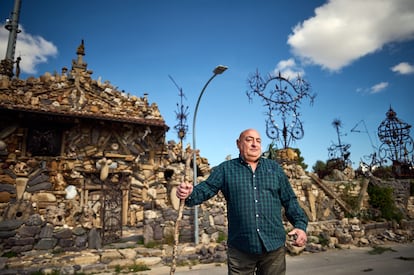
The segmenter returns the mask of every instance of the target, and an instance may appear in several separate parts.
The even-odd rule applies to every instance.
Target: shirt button
[[[259,214],[256,214],[256,217],[259,217]]]
[[[255,200],[256,204],[258,201],[259,200]]]
[[[259,230],[261,229],[257,228],[257,232],[261,231]]]

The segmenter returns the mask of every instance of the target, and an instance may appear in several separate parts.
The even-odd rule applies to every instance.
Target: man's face
[[[254,130],[248,130],[244,132],[243,132],[237,141],[237,146],[240,152],[240,154],[244,159],[247,162],[255,162],[261,155],[261,140],[260,136],[258,132]]]

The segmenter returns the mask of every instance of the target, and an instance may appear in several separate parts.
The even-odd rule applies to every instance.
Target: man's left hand
[[[298,246],[301,247],[305,245],[306,245],[307,241],[307,237],[306,232],[298,228],[295,228],[287,234],[290,236],[296,235],[296,238],[293,244]]]

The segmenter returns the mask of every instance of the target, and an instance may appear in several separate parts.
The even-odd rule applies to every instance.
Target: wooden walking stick
[[[178,252],[179,236],[179,230],[180,222],[182,218],[182,215],[185,203],[185,200],[181,199],[180,202],[179,206],[177,219],[175,223],[174,234],[174,245],[173,250],[171,267],[170,271],[170,275],[172,275],[175,273],[176,267],[176,261]]]
[[[170,271],[170,275],[174,275],[176,268],[176,261],[178,252],[179,236],[179,231],[180,223],[182,219],[182,216],[185,204],[185,200],[180,198],[180,202],[178,211],[178,215],[175,223],[174,232],[174,244],[172,257],[172,261]],[[187,160],[182,174],[182,182],[185,182],[187,166]]]

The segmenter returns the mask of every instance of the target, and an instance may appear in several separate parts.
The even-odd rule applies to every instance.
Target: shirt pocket
[[[279,177],[279,173],[275,170],[269,169],[268,167],[263,174],[259,176],[258,181],[258,187],[261,192],[263,192],[264,195],[268,194],[272,194],[272,196],[278,196],[280,190]]]

